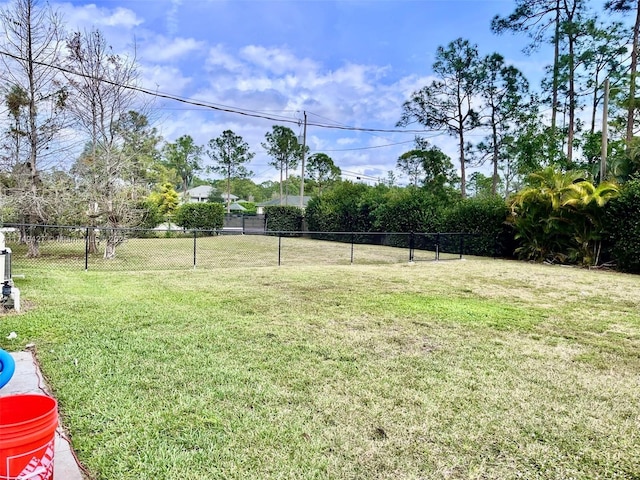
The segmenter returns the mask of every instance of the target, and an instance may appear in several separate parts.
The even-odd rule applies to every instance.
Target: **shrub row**
[[[182,205],[175,210],[173,220],[176,224],[186,229],[216,230],[223,227],[225,209],[222,204],[209,202],[201,203],[187,203]]]
[[[491,256],[511,256],[515,247],[511,229],[506,223],[508,209],[503,199],[496,197],[461,200],[455,192],[444,190],[435,193],[419,188],[390,188],[380,185],[372,188],[365,185],[345,182],[334,189],[312,200],[307,207],[306,216],[309,230],[324,232],[374,232],[431,233],[442,232],[475,234],[465,240],[465,252],[469,254]]]
[[[633,273],[640,273],[640,179],[635,179],[623,185],[619,196],[605,205],[605,229],[604,236],[606,240],[605,245],[609,258],[616,266],[618,270]]]
[[[513,227],[506,222],[510,210],[505,201],[498,197],[461,199],[452,191],[443,190],[435,194],[420,188],[390,188],[380,185],[375,187],[347,182],[343,182],[331,190],[311,200],[305,212],[306,230],[318,232],[372,232],[431,233],[442,232],[475,234],[465,240],[465,253],[474,255],[512,257],[518,245],[514,237]],[[603,243],[602,259],[609,261],[622,271],[640,273],[640,178],[624,184],[618,197],[605,205],[605,227],[602,233]],[[174,222],[186,229],[217,229],[223,227],[224,207],[216,203],[183,204],[175,211]],[[274,232],[296,232],[303,230],[303,216],[301,210],[296,206],[266,207],[267,230]]]
[[[265,208],[265,223],[267,231],[290,232],[298,232],[302,230],[303,215],[300,208],[293,206],[270,206]]]

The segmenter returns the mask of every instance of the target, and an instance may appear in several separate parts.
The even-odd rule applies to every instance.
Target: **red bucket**
[[[0,397],[0,480],[53,480],[53,464],[55,433],[58,424],[57,403],[55,399],[42,395],[23,394]]]

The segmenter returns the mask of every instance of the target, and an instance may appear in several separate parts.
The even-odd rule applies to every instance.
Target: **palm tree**
[[[530,186],[518,193],[512,200],[509,220],[516,230],[516,237],[522,245],[515,251],[520,257],[540,261],[576,261],[586,265],[594,265],[598,263],[601,246],[601,234],[603,226],[604,205],[618,194],[617,184],[610,182],[602,182],[597,187],[589,180],[584,172],[578,171],[561,172],[549,167],[528,177],[528,182]]]
[[[583,265],[590,266],[598,264],[601,248],[601,241],[604,219],[604,205],[610,200],[618,196],[619,192],[618,186],[611,182],[602,182],[597,186],[586,180],[572,184],[566,191],[562,206],[572,218],[573,240],[575,244],[574,248],[570,250],[570,258],[581,261]]]

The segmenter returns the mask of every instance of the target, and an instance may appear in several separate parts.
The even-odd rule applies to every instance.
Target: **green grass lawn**
[[[25,306],[24,312],[0,317],[0,346],[13,351],[35,342],[42,368],[60,404],[60,413],[80,459],[97,479],[629,479],[640,477],[640,276],[476,258],[461,261],[406,263],[379,265],[337,265],[142,272],[51,272],[41,275],[24,271],[26,278],[17,280]],[[5,339],[10,331],[19,333],[15,341]]]
[[[409,261],[409,249],[374,245],[357,244],[352,247],[350,243],[321,241],[305,238],[282,237],[263,235],[217,235],[197,237],[194,244],[194,238],[186,236],[171,238],[129,238],[117,247],[116,258],[104,260],[104,241],[99,244],[97,253],[89,255],[87,262],[87,270],[103,270],[114,271],[188,269],[194,267],[194,254],[196,267],[206,269],[215,268],[268,266],[287,265],[316,265],[323,264],[348,265],[352,261],[357,264],[403,263]],[[85,270],[85,241],[81,238],[64,241],[40,241],[40,258],[26,258],[27,246],[17,242],[17,235],[9,245],[13,252],[14,270],[28,269],[32,271],[47,272],[53,268],[78,271]],[[416,251],[416,258],[433,260],[434,252]],[[442,253],[443,258],[455,258],[459,255]]]

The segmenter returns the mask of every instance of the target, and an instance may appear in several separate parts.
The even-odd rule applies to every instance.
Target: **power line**
[[[382,145],[366,147],[357,147],[346,149],[320,150],[323,152],[333,152],[352,151],[365,150],[381,148],[385,148],[385,147],[401,145],[410,143],[414,143],[415,140],[409,140],[411,141],[406,141],[386,144]],[[422,136],[421,138],[426,140],[442,136],[443,135],[447,135],[443,132],[442,132],[428,136]]]
[[[332,119],[325,117],[313,112],[306,112],[317,117],[332,123],[336,128],[346,127],[347,128],[351,128],[351,126],[342,123]],[[378,147],[360,147],[362,148],[346,149],[340,149],[328,150],[331,151],[337,152],[340,151],[363,150],[374,148],[380,148]],[[375,137],[386,140],[388,143],[390,140],[379,135],[375,135],[374,133],[370,132],[364,132]],[[410,142],[401,142],[397,144],[406,143],[411,143]],[[428,131],[426,130],[419,132],[422,133]],[[393,143],[388,145],[394,145]]]
[[[33,60],[32,63],[57,70],[65,73],[103,82],[118,87],[124,88],[151,96],[161,98],[199,107],[248,117],[298,125],[300,123],[299,119],[288,119],[285,117],[278,118],[274,116],[259,113],[256,111],[207,102],[203,101],[180,97],[174,94],[165,93],[158,91],[153,91],[142,87],[131,85],[127,85],[103,78],[99,78],[86,74],[80,73],[64,67]],[[309,122],[307,126],[314,126],[319,128],[367,132],[392,133],[423,133],[427,130],[411,130],[385,129],[345,126],[341,125],[332,125],[313,122]],[[0,50],[0,54],[19,61],[28,61],[25,58]]]
[[[346,170],[341,170],[341,174],[343,174],[347,176],[351,176],[359,178],[363,178],[367,180],[377,181],[379,177],[373,177],[373,176],[357,172],[350,171]]]
[[[415,142],[411,139],[410,141],[406,141],[387,144],[375,146],[366,147],[362,147],[342,149],[334,149],[326,150],[328,149],[319,150],[317,151],[326,152],[338,152],[353,151],[366,150],[382,148],[399,145],[406,144]]]

